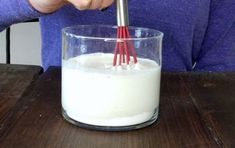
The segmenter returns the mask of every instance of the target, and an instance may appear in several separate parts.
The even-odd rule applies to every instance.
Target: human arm
[[[1,5],[0,6],[0,32],[12,24],[24,21],[29,20],[42,16],[43,14],[33,8],[28,1],[29,0],[0,0]]]
[[[112,4],[114,0],[67,0],[69,1],[61,0],[0,0],[0,32],[12,24],[40,17],[40,16],[48,14],[54,12],[67,3],[71,3],[72,4],[77,8],[81,10],[88,9],[101,9],[108,6]]]

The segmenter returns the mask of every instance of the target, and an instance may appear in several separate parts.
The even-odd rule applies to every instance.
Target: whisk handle
[[[128,5],[128,0],[116,0],[117,10],[117,25],[120,26],[128,26],[129,24],[129,20]]]

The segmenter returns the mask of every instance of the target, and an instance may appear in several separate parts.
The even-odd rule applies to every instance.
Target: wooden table
[[[42,72],[42,68],[38,66],[28,66],[14,65],[0,64],[0,139],[4,135],[5,131],[9,129],[9,125],[11,124],[12,120],[13,119],[17,119],[24,112],[27,107],[22,105],[24,102],[23,98],[21,98],[22,95],[25,90],[31,88],[28,88],[32,81],[33,81],[38,78],[39,74],[43,73]]]
[[[20,95],[11,98],[10,94],[16,93],[22,86],[13,84],[11,88],[2,84],[0,86],[9,96],[1,92],[0,101],[0,106],[6,106],[7,110],[0,110],[0,148],[10,148],[14,147],[21,148],[78,148],[154,148],[158,147],[181,148],[199,148],[203,147],[207,148],[226,147],[235,147],[235,73],[163,73],[162,76],[160,114],[158,121],[148,127],[139,130],[123,132],[105,132],[88,130],[77,127],[65,121],[61,115],[61,69],[57,67],[52,67],[40,76],[37,80],[32,82],[30,86],[23,88],[26,88],[22,96]],[[0,80],[9,79],[17,79],[23,76],[17,73],[9,75],[7,70],[5,75],[0,74]],[[5,104],[7,98],[15,103]],[[24,72],[28,73],[31,68],[27,67]],[[23,82],[26,79],[22,78]]]

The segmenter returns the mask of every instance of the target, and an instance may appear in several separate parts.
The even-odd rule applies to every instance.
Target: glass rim
[[[81,35],[75,34],[71,32],[68,31],[70,30],[82,28],[95,28],[99,27],[113,29],[117,29],[118,27],[119,26],[107,25],[74,25],[76,26],[71,26],[63,28],[62,31],[63,34],[73,37],[87,39],[101,40],[108,41],[122,42],[124,40],[129,40],[133,41],[140,40],[160,39],[162,39],[164,34],[163,32],[154,29],[142,27],[128,26],[129,30],[134,30],[138,29],[150,32],[154,32],[158,35],[155,36],[147,37],[138,37],[124,38],[120,38],[122,39],[115,37],[117,38],[111,37],[97,37],[89,35]]]

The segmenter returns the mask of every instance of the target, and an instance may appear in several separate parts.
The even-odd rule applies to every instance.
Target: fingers
[[[101,7],[98,9],[103,9],[108,7],[115,1],[113,0],[103,0]]]
[[[89,8],[87,9],[94,9],[92,10],[97,9],[101,8],[103,1],[104,0],[92,0],[92,2]]]
[[[115,0],[68,0],[68,2],[72,3],[76,8],[80,10],[91,9],[100,9],[105,8],[111,5],[114,1]]]
[[[77,9],[81,10],[88,9],[90,6],[92,2],[92,0],[68,0],[68,2],[72,3]]]
[[[66,1],[64,0],[28,0],[32,7],[38,11],[42,13],[51,13],[57,10],[62,7],[62,6],[66,4]]]
[[[100,9],[100,10],[105,8],[111,5],[114,1],[115,0],[92,0],[92,5],[91,3],[90,8],[87,9]]]

